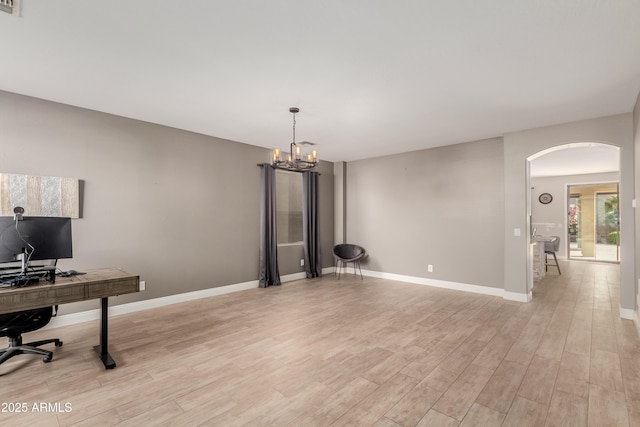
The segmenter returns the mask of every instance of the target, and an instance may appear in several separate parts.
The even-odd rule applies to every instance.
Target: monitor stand
[[[17,259],[21,261],[21,275],[26,275],[28,258],[26,251],[23,248],[23,252],[17,255],[16,256]]]

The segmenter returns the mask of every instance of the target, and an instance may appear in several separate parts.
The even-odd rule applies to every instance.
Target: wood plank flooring
[[[98,338],[98,321],[27,334],[25,341],[54,336],[64,340],[64,346],[55,350],[53,363],[43,364],[38,356],[19,356],[0,366],[0,401],[3,405],[26,403],[26,413],[0,412],[1,426],[266,426],[640,426],[640,339],[632,321],[619,319],[619,267],[614,265],[564,261],[560,278],[551,273],[535,287],[533,301],[527,305],[498,298],[379,279],[345,276],[339,281],[330,275],[320,279],[291,282],[278,287],[251,290],[115,317],[110,320],[110,349],[119,367],[106,372],[92,349]]]

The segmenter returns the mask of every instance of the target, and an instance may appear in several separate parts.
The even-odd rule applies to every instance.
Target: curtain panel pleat
[[[269,164],[265,163],[261,167],[260,236],[259,267],[259,288],[265,288],[269,286],[281,284],[278,266],[277,235],[276,187],[275,171]]]
[[[319,184],[318,173],[308,171],[303,173],[303,230],[304,248],[305,270],[307,278],[319,277],[322,276],[321,253],[319,231],[318,206],[319,192],[318,188]]]

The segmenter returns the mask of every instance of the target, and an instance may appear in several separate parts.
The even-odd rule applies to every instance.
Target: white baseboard
[[[285,283],[286,282],[297,280],[304,279],[306,278],[306,274],[303,270],[303,272],[299,272],[287,275],[281,276],[281,282]],[[322,269],[322,274],[324,275],[335,272],[333,267],[332,267],[326,267]]]
[[[636,330],[639,336],[640,336],[640,312],[636,310],[628,309],[624,309],[620,308],[620,317],[624,319],[632,320],[636,328]]]
[[[630,309],[624,309],[620,307],[620,317],[624,319],[631,320],[635,320],[636,318],[636,313],[634,310]]]
[[[620,316],[621,318],[633,321],[633,322],[640,337],[640,312],[636,310],[630,309],[626,309],[620,308]]]
[[[528,303],[532,301],[532,292],[525,294],[512,292],[504,291],[503,299],[513,301],[519,302]]]
[[[504,297],[505,293],[503,289],[455,282],[436,280],[419,277],[402,275],[366,270],[362,270],[362,274],[367,276],[405,282],[429,286],[453,290],[469,292],[479,294]]]
[[[123,304],[109,307],[109,316],[111,317],[165,306],[234,292],[257,288],[259,284],[258,280],[229,285],[157,298],[141,301]],[[54,317],[44,329],[51,329],[100,319],[101,309],[94,309],[81,312],[63,315]],[[305,271],[281,276],[281,281],[283,283],[307,278]],[[323,274],[333,273],[333,267],[323,268]]]
[[[258,280],[253,281],[190,292],[135,302],[112,306],[109,307],[109,316],[111,317],[164,306],[184,302],[250,289],[258,287]],[[86,311],[64,315],[54,317],[45,328],[53,328],[75,324],[100,319],[100,309],[95,309]]]

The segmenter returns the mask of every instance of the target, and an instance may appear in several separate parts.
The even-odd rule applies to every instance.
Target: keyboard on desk
[[[40,271],[36,273],[18,274],[8,274],[0,275],[0,287],[5,288],[23,287],[33,285],[39,283],[41,279],[45,280],[48,274],[49,273]]]
[[[40,279],[39,277],[15,277],[17,278],[0,279],[0,286],[7,287],[22,287],[31,285],[39,283]]]
[[[23,273],[20,269],[12,268],[8,268],[0,269],[0,287],[5,288],[23,287],[33,285],[45,281],[51,284],[55,284],[55,267],[49,266],[36,266],[34,267],[29,267],[26,272]]]

